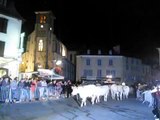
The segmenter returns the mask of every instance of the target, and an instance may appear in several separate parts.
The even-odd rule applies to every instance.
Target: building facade
[[[35,27],[34,31],[30,34],[28,38],[26,51],[23,55],[23,61],[21,65],[20,66],[20,71],[23,72],[31,72],[36,71],[39,69],[47,69],[60,68],[61,70],[60,75],[66,75],[67,77],[63,76],[68,79],[74,78],[71,73],[67,72],[68,73],[64,73],[67,68],[64,67],[70,67],[68,68],[74,69],[74,65],[70,62],[68,61],[67,57],[67,53],[68,51],[66,47],[62,42],[57,39],[54,33],[54,20],[55,18],[52,12],[50,11],[38,11],[34,13],[36,14],[36,20]],[[57,65],[56,63],[61,60],[61,64]],[[72,76],[70,77],[68,78],[68,76]],[[67,75],[70,74],[72,75]]]
[[[13,2],[6,1],[8,0],[4,0],[0,2],[0,77],[7,75],[11,77],[11,78],[18,77],[19,73],[19,64],[21,61],[21,55],[23,51],[23,43],[24,33],[21,33],[21,29],[23,21],[23,19],[16,10]]]
[[[102,80],[105,78],[110,77],[119,79],[121,82],[123,81],[129,84],[140,81],[145,81],[146,76],[152,75],[151,74],[151,68],[147,65],[142,64],[141,60],[139,59],[129,57],[121,56],[103,55],[78,55],[76,59],[77,59],[76,66],[76,81],[81,81],[83,77],[89,80]]]

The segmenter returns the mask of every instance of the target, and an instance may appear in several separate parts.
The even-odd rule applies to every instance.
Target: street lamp
[[[107,75],[106,78],[110,78],[111,80],[112,76],[113,75]]]
[[[56,63],[56,65],[61,65],[62,63],[62,61],[61,60],[57,60]]]
[[[42,68],[42,65],[40,64],[38,64],[38,68]]]

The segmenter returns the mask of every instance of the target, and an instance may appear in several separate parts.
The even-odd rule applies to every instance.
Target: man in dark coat
[[[71,95],[72,91],[72,86],[71,88],[72,84],[70,80],[68,80],[66,88],[67,90],[67,97],[68,99]]]

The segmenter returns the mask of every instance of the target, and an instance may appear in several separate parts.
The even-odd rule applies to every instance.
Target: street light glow
[[[106,78],[112,78],[112,75],[107,75]]]
[[[60,61],[59,59],[56,63],[56,65],[61,65],[62,63],[61,59]]]

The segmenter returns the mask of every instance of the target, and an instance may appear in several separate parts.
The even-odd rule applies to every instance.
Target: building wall
[[[119,78],[122,80],[120,81],[125,81],[126,83],[131,84],[134,82],[141,81],[143,81],[145,76],[147,75],[151,75],[150,69],[152,69],[149,66],[142,64],[141,60],[139,59],[127,57],[121,56],[114,56],[92,55],[79,55],[77,56],[76,73],[76,81],[80,81],[82,77],[85,77],[89,79],[95,79],[99,78],[102,79],[108,76],[108,75],[112,75],[112,78]],[[144,67],[146,71],[144,73],[143,71]],[[98,61],[101,61],[101,63],[98,63]],[[90,60],[90,64],[89,66],[89,62]],[[87,62],[88,60],[88,64]]]
[[[20,39],[21,32],[22,20],[21,20],[14,18],[4,15],[0,14],[0,18],[4,18],[8,20],[7,29],[7,33],[0,33],[0,41],[4,41],[5,42],[4,57],[8,57],[17,58],[18,56],[19,49]]]
[[[62,61],[63,65],[63,73],[65,77],[65,80],[68,80],[75,81],[75,65],[72,63],[67,59],[63,59],[63,63]]]
[[[0,42],[4,42],[4,48],[5,49],[1,48],[1,52],[3,51],[3,53],[1,53],[0,59],[0,69],[7,69],[8,71],[8,75],[9,75],[13,78],[18,76],[19,74],[19,64],[21,60],[21,55],[23,51],[23,40],[21,32],[22,23],[23,19],[18,16],[16,16],[17,14],[19,15],[15,9],[14,6],[12,8],[8,8],[8,5],[7,7],[6,4],[2,7],[1,5],[0,9],[3,9],[4,13],[1,12],[0,15],[0,19],[4,19],[8,21],[7,22],[6,32],[0,32]],[[12,11],[11,13],[9,12]],[[1,73],[0,76],[1,78]]]
[[[123,64],[122,61],[122,57],[120,56],[110,56],[94,55],[79,55],[81,56],[77,56],[76,73],[76,79],[78,82],[81,78],[82,77],[93,77],[93,79],[98,77],[102,77],[103,78],[107,76],[107,75],[111,75],[115,78],[121,78],[123,74],[122,68]],[[89,59],[90,61],[90,65],[87,65],[87,60]],[[90,71],[91,71],[91,75],[90,73],[85,73],[89,71]],[[98,61],[101,61],[101,63],[98,63]]]
[[[74,64],[76,64],[76,58],[77,52],[75,51],[68,51],[67,56],[70,61]]]

